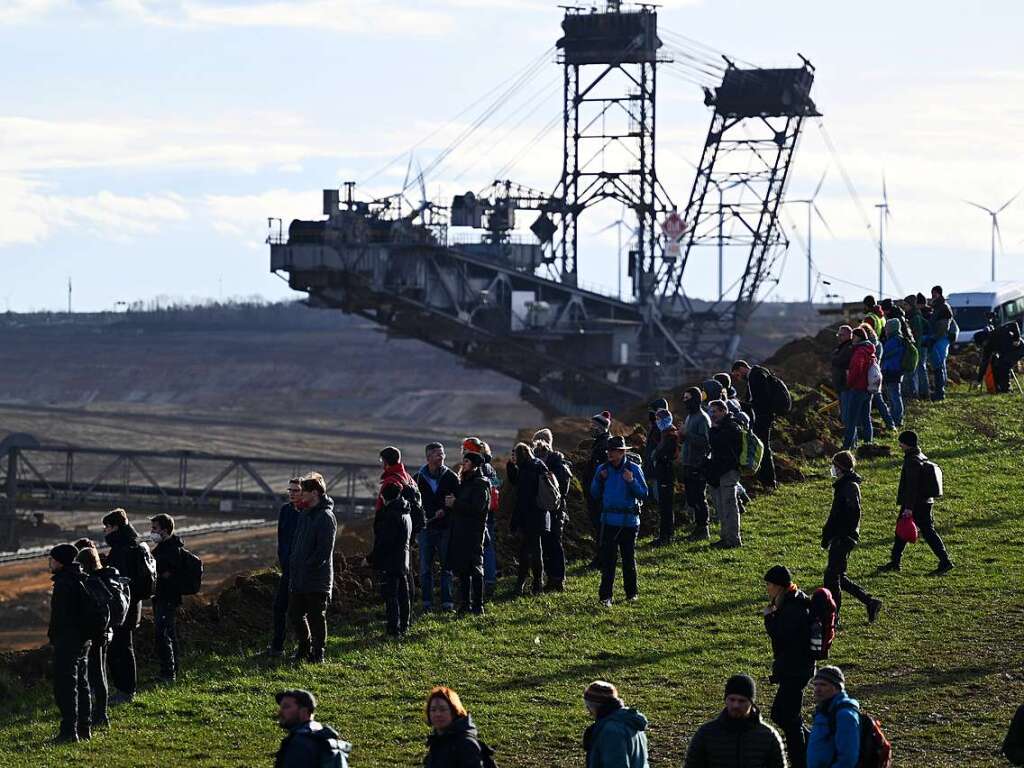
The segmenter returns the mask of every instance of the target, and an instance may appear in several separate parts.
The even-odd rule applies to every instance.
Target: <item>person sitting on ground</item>
[[[591,417],[591,433],[593,440],[586,468],[581,479],[583,488],[589,489],[599,467],[608,461],[608,443],[610,439],[611,414],[606,410]],[[594,555],[587,568],[594,569],[600,568],[601,559],[600,536],[602,528],[601,523],[601,499],[593,496],[589,493],[584,493],[594,539]]]
[[[1024,766],[1024,704],[1016,711],[1002,745],[1002,753],[1013,766]]]
[[[286,633],[289,586],[289,563],[292,540],[297,523],[301,504],[301,479],[293,476],[289,481],[287,489],[288,501],[281,506],[278,514],[277,537],[277,548],[278,562],[281,574],[275,594],[273,605],[273,632],[271,640],[265,655],[275,658],[283,655]]]
[[[836,618],[838,623],[843,591],[848,592],[866,607],[869,623],[873,623],[882,607],[882,601],[873,597],[847,576],[849,555],[859,541],[859,526],[861,514],[860,476],[855,472],[856,460],[850,451],[842,451],[832,456],[833,498],[829,516],[822,530],[820,547],[828,552],[828,562],[824,575],[824,587],[830,590],[836,605]]]
[[[687,505],[693,510],[694,520],[694,527],[687,541],[700,541],[709,539],[709,512],[706,499],[707,482],[704,473],[704,465],[710,451],[709,436],[711,423],[708,415],[702,407],[701,390],[696,387],[690,387],[683,392],[683,402],[686,414],[682,430],[681,462],[683,467],[683,481]]]
[[[546,577],[545,590],[562,592],[564,588],[566,561],[562,539],[563,530],[568,521],[567,504],[567,497],[572,478],[572,471],[563,454],[553,449],[553,435],[549,429],[544,428],[536,432],[533,437],[533,448],[535,456],[547,466],[557,481],[561,497],[560,508],[551,512],[551,530],[542,536],[543,565]]]
[[[278,707],[278,724],[287,732],[275,757],[274,768],[312,768],[326,765],[347,768],[351,744],[342,740],[334,729],[313,719],[317,703],[312,693],[302,689],[292,689],[278,692],[275,697]]]
[[[113,635],[108,651],[109,680],[119,692],[110,697],[110,704],[114,705],[132,701],[137,687],[137,671],[134,647],[134,633],[141,623],[142,601],[151,597],[151,593],[140,593],[141,583],[152,581],[150,572],[144,573],[152,563],[152,558],[147,548],[141,543],[139,534],[129,521],[125,509],[117,508],[106,514],[102,520],[108,551],[101,559],[103,563],[116,569],[119,574],[129,579],[130,601],[127,618],[122,625],[113,629]]]
[[[753,678],[745,674],[738,674],[729,678],[725,687],[725,707],[717,717],[701,726],[691,740],[684,763],[684,768],[783,768],[787,765],[782,738],[776,729],[762,720],[760,711],[755,704],[756,688]]]
[[[108,647],[113,634],[112,628],[108,627],[101,634],[90,639],[90,646],[87,658],[88,679],[93,701],[91,713],[91,725],[93,730],[109,727],[108,710],[108,689],[106,663]],[[93,547],[80,548],[76,560],[81,566],[86,579],[94,577],[102,580],[106,589],[113,590],[112,581],[120,578],[115,568],[103,566],[97,548]]]
[[[711,545],[716,548],[729,549],[741,546],[740,519],[737,492],[740,474],[739,460],[742,435],[735,417],[730,414],[724,401],[718,400],[709,403],[709,412],[712,425],[709,432],[710,456],[704,467],[704,474],[710,487],[720,523],[720,540]]]
[[[375,514],[373,526],[374,536],[373,549],[367,559],[378,573],[385,610],[386,633],[392,637],[403,635],[409,630],[410,616],[409,552],[413,526],[408,501],[402,497],[400,485],[390,482],[380,490],[385,505]]]
[[[535,457],[530,446],[525,443],[518,443],[514,448],[513,454],[506,467],[508,480],[516,489],[515,507],[511,518],[511,530],[519,537],[519,571],[514,593],[518,596],[525,593],[527,582],[532,578],[531,594],[538,595],[543,591],[543,564],[541,538],[551,530],[551,510],[540,509],[537,502],[538,488],[543,475],[548,471],[544,463]]]
[[[585,731],[583,741],[586,758],[586,768],[648,768],[648,748],[646,730],[648,723],[646,717],[634,708],[626,708],[615,685],[601,680],[595,680],[585,688],[583,697],[586,708],[595,721]]]
[[[152,600],[156,646],[160,662],[160,682],[173,685],[180,667],[180,660],[176,629],[176,613],[182,602],[179,571],[183,542],[174,532],[174,520],[170,515],[160,514],[151,518],[151,539],[154,543],[153,555],[156,561],[157,579],[154,595]]]
[[[598,598],[606,608],[612,605],[613,588],[618,556],[622,555],[624,588],[627,600],[636,601],[639,595],[635,550],[640,523],[640,507],[647,494],[647,485],[641,468],[626,457],[625,439],[617,435],[608,442],[608,461],[599,467],[590,486],[590,495],[601,500],[602,507],[601,522],[601,577]]]
[[[817,671],[813,679],[813,689],[816,706],[807,746],[807,768],[856,768],[860,757],[860,724],[859,703],[847,695],[845,688],[845,678],[841,669],[835,666],[824,666]]]
[[[333,512],[334,500],[326,494],[326,484],[322,475],[314,472],[301,480],[302,509],[293,539],[290,564],[289,617],[295,633],[297,644],[294,660],[300,662],[324,663],[327,628],[326,613],[333,587],[333,554],[337,530],[337,522]]]
[[[431,728],[431,732],[427,739],[428,752],[423,761],[423,768],[483,768],[492,758],[495,751],[479,739],[477,729],[457,693],[446,686],[437,686],[431,690],[427,700],[426,711],[427,721]]]
[[[88,677],[88,655],[90,648],[90,640],[81,620],[83,602],[86,598],[82,568],[76,560],[79,551],[70,543],[54,546],[49,553],[49,567],[53,582],[48,638],[54,650],[53,660],[54,692],[57,706],[61,717],[59,730],[53,740],[55,744],[76,742],[91,738],[91,698]]]
[[[662,408],[657,413],[656,425],[659,431],[659,441],[651,456],[654,476],[658,490],[656,494],[658,502],[660,521],[659,537],[654,542],[655,546],[662,546],[670,544],[674,538],[675,518],[674,502],[675,494],[675,465],[680,453],[679,433],[673,422],[673,416],[667,408]]]
[[[490,499],[490,484],[482,473],[484,458],[480,453],[465,452],[460,471],[460,483],[457,493],[448,496],[445,501],[450,521],[450,540],[447,558],[449,566],[459,581],[461,600],[461,609],[477,615],[483,615],[484,544],[487,533],[486,524]]]
[[[422,529],[418,530],[414,520],[414,530],[418,541],[420,577],[424,613],[432,611],[434,586],[433,567],[436,559],[440,568],[440,585],[441,607],[444,612],[454,609],[452,590],[452,575],[447,563],[450,533],[449,521],[444,503],[445,497],[457,493],[459,485],[458,475],[444,464],[446,457],[444,446],[439,442],[430,442],[425,447],[426,463],[416,472],[415,480],[421,497],[424,520]]]

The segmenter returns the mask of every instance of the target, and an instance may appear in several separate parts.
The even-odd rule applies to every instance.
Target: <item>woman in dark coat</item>
[[[433,730],[427,740],[428,753],[423,762],[424,768],[483,768],[485,759],[493,755],[493,751],[477,738],[477,730],[456,692],[446,687],[438,686],[431,691],[427,704],[427,719]]]
[[[519,570],[515,593],[523,594],[528,578],[532,575],[532,594],[539,594],[543,591],[542,535],[550,530],[550,512],[539,508],[536,502],[540,480],[547,469],[543,462],[535,457],[530,447],[524,443],[519,443],[514,448],[513,457],[507,465],[507,472],[510,483],[516,487],[516,500],[511,522],[511,531],[519,534],[520,545],[518,554]]]
[[[457,494],[449,494],[445,500],[445,506],[450,512],[450,538],[446,564],[460,582],[461,600],[463,609],[482,615],[483,575],[484,560],[483,556],[487,517],[490,503],[490,483],[482,472],[484,457],[478,453],[468,452],[464,454],[460,474],[460,485]]]

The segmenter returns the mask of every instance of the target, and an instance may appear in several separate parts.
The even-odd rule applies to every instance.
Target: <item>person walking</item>
[[[173,685],[180,667],[180,657],[176,629],[176,613],[182,602],[180,582],[181,554],[183,543],[174,532],[174,520],[170,515],[160,514],[151,518],[151,539],[154,543],[153,555],[156,561],[157,581],[152,602],[156,645],[160,666],[160,682]]]
[[[838,342],[832,351],[830,360],[831,382],[839,403],[840,420],[845,427],[848,419],[847,413],[849,404],[849,388],[847,384],[847,373],[851,362],[853,351],[853,330],[851,326],[843,324],[839,327],[836,337]]]
[[[610,440],[611,413],[604,411],[591,417],[591,434],[593,438],[590,453],[582,479],[582,485],[585,490],[590,488],[598,468],[608,461],[608,444]],[[592,528],[595,548],[593,557],[588,567],[592,569],[600,568],[601,556],[600,536],[602,528],[601,521],[601,498],[593,496],[589,493],[585,493],[588,513]]]
[[[862,325],[852,331],[852,351],[850,363],[847,372],[847,414],[843,446],[843,450],[851,450],[856,446],[858,437],[863,437],[864,441],[870,443],[873,437],[872,424],[870,417],[871,394],[868,390],[868,371],[877,361],[874,344],[868,337],[870,329]]]
[[[456,691],[444,686],[437,686],[431,690],[427,700],[426,713],[431,732],[427,739],[428,752],[423,761],[423,768],[480,768],[493,763],[494,750],[479,739],[477,729]]]
[[[277,537],[277,550],[278,562],[281,574],[275,594],[273,605],[273,634],[265,655],[276,659],[283,655],[287,623],[288,597],[290,590],[289,565],[292,540],[297,524],[301,502],[301,491],[300,478],[294,477],[289,480],[287,491],[288,501],[281,506],[278,516]]]
[[[275,756],[274,768],[317,768],[328,765],[337,768],[347,768],[351,744],[341,739],[336,730],[313,719],[317,705],[314,694],[302,689],[291,689],[278,692],[275,697],[278,707],[278,725],[287,731]]]
[[[947,360],[951,342],[949,335],[953,317],[952,311],[945,299],[942,286],[936,285],[931,290],[931,314],[927,338],[930,351],[929,357],[933,371],[933,385],[931,395],[931,401],[936,402],[944,400],[948,378],[947,367]]]
[[[683,469],[684,490],[687,504],[693,511],[694,519],[694,527],[687,541],[702,541],[709,539],[709,512],[706,499],[707,482],[704,473],[704,466],[710,452],[710,444],[709,439],[711,424],[710,418],[701,406],[701,390],[696,387],[690,387],[683,392],[683,402],[686,413],[682,431],[681,461]]]
[[[828,552],[828,561],[822,585],[830,591],[835,602],[837,623],[839,619],[843,590],[852,595],[866,607],[869,623],[873,623],[882,607],[882,600],[873,597],[847,576],[849,554],[859,542],[859,524],[861,516],[861,502],[860,485],[862,478],[855,472],[856,458],[848,451],[842,451],[832,456],[833,496],[832,505],[821,535],[821,547]]]
[[[587,686],[583,695],[584,703],[594,722],[584,732],[583,743],[586,754],[586,768],[648,768],[648,746],[646,732],[648,721],[644,715],[631,706],[627,709],[615,685],[602,680],[595,680]]]
[[[704,474],[710,487],[720,523],[720,539],[711,546],[725,550],[741,546],[740,518],[737,493],[740,474],[739,459],[742,435],[736,417],[729,413],[725,401],[717,400],[709,404],[710,419],[712,424],[709,434],[710,457],[705,463]]]
[[[640,523],[640,508],[647,495],[647,485],[641,468],[626,457],[625,439],[618,435],[608,442],[608,461],[599,467],[590,486],[590,495],[601,500],[601,577],[598,598],[606,608],[612,605],[613,587],[618,558],[621,553],[623,563],[623,583],[627,600],[637,600],[639,595],[635,549]]]
[[[732,374],[734,381],[747,381],[749,395],[748,402],[752,424],[752,430],[765,446],[762,461],[757,473],[757,479],[769,490],[775,490],[778,486],[771,444],[772,430],[776,416],[772,399],[771,385],[773,374],[767,368],[757,365],[752,367],[745,361],[739,360],[733,363]]]
[[[701,726],[690,741],[683,768],[786,768],[787,762],[782,738],[776,729],[762,720],[760,711],[755,704],[756,686],[753,678],[745,674],[738,674],[729,678],[725,686],[725,707],[717,717]]]
[[[459,581],[462,610],[478,615],[483,615],[484,542],[487,535],[486,524],[489,506],[491,485],[482,472],[484,458],[480,453],[465,452],[461,467],[458,493],[449,495],[445,501],[450,521],[450,540],[447,558],[449,566]]]
[[[898,318],[893,318],[886,321],[884,330],[883,351],[881,366],[883,377],[883,391],[887,403],[892,429],[903,429],[904,407],[902,389],[904,374],[903,364],[908,344],[913,344],[913,339],[909,337],[909,328],[905,327],[905,322]]]
[[[434,589],[433,567],[436,559],[440,569],[440,594],[442,611],[451,611],[454,607],[452,588],[452,575],[447,563],[450,533],[449,522],[444,502],[447,497],[457,493],[459,486],[458,475],[445,465],[446,456],[444,446],[439,442],[430,442],[425,447],[426,463],[416,472],[415,480],[421,496],[424,516],[424,527],[416,533],[419,553],[420,583],[424,613],[429,612],[433,609]]]
[[[925,540],[939,561],[936,573],[941,575],[953,569],[954,565],[950,558],[943,541],[934,526],[933,510],[935,498],[927,494],[927,490],[923,486],[922,477],[928,457],[920,450],[918,434],[909,430],[899,434],[899,447],[904,452],[904,456],[897,493],[897,501],[900,517],[911,517]],[[881,567],[880,571],[900,571],[901,561],[907,542],[896,535],[893,545],[889,562]]]
[[[58,745],[91,738],[91,698],[88,677],[88,655],[90,647],[89,635],[82,623],[83,606],[86,596],[82,568],[76,560],[79,551],[71,544],[59,544],[49,551],[49,564],[53,585],[48,637],[54,650],[53,673],[54,695],[61,717],[59,730],[52,742]]]
[[[334,500],[326,494],[326,483],[320,473],[312,473],[301,480],[301,499],[303,508],[294,535],[290,563],[289,617],[298,643],[294,657],[297,662],[324,663],[327,632],[326,613],[333,587],[333,554],[337,529],[337,523],[333,512]]]
[[[373,547],[368,559],[379,575],[382,597],[385,604],[385,630],[388,636],[395,637],[403,635],[409,630],[410,617],[409,552],[413,526],[409,502],[402,495],[400,485],[390,482],[380,490],[384,505],[375,514],[373,526],[374,534]]]
[[[564,528],[568,521],[567,504],[567,497],[572,478],[572,471],[563,454],[553,449],[553,436],[550,430],[545,428],[538,431],[534,434],[533,448],[535,456],[541,460],[556,479],[561,497],[561,503],[559,509],[551,511],[551,530],[542,536],[543,565],[546,578],[545,591],[564,591],[566,561],[562,538]]]
[[[845,678],[841,668],[834,666],[824,666],[815,673],[813,680],[813,689],[816,706],[807,746],[807,768],[856,768],[860,757],[861,736],[859,703],[848,695],[845,689]]]
[[[809,614],[810,598],[793,582],[791,573],[785,566],[777,565],[767,571],[764,578],[769,604],[764,610],[764,624],[772,645],[773,663],[770,681],[778,685],[771,711],[771,718],[783,734],[790,763],[794,768],[805,768],[807,730],[802,717],[803,693],[814,671],[814,661],[810,646],[810,621]]]
[[[539,483],[548,470],[544,463],[535,457],[530,446],[525,443],[518,443],[514,448],[513,455],[506,468],[509,482],[516,487],[515,507],[511,518],[511,530],[519,537],[519,548],[518,552],[519,570],[514,593],[519,596],[525,593],[527,583],[532,577],[531,591],[535,596],[543,591],[543,564],[541,538],[551,530],[551,511],[540,508],[537,501]]]
[[[673,416],[667,408],[661,408],[656,415],[656,426],[659,431],[659,443],[652,453],[652,464],[658,491],[656,495],[658,502],[660,522],[659,537],[654,541],[655,546],[669,545],[673,541],[675,527],[674,512],[675,482],[675,463],[680,453],[680,443],[678,431],[673,422]]]

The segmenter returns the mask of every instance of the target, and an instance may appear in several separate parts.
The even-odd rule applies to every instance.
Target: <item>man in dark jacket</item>
[[[148,549],[140,541],[136,529],[129,523],[124,509],[118,508],[105,515],[102,520],[108,550],[103,563],[112,567],[130,580],[130,602],[127,617],[123,625],[114,628],[108,654],[110,680],[119,693],[110,698],[110,705],[132,701],[137,685],[137,674],[134,647],[134,633],[141,621],[142,601],[152,596],[152,590],[141,589],[143,584],[155,585],[155,565]]]
[[[506,466],[508,480],[516,489],[515,506],[511,521],[511,531],[519,536],[519,571],[514,594],[523,595],[528,580],[532,579],[531,591],[535,596],[543,591],[543,564],[541,538],[550,531],[551,510],[541,509],[537,502],[539,483],[548,470],[544,463],[535,457],[530,446],[519,442],[514,448],[513,456]]]
[[[591,433],[593,440],[588,461],[581,482],[584,489],[590,488],[594,475],[599,467],[608,461],[608,442],[610,438],[611,415],[608,411],[604,411],[591,417]],[[592,527],[595,546],[595,554],[588,567],[592,569],[600,568],[601,503],[601,499],[585,492],[588,513]]]
[[[83,572],[76,560],[79,551],[71,544],[60,544],[51,549],[49,565],[53,583],[48,638],[54,649],[54,694],[61,717],[59,732],[54,739],[54,743],[66,743],[91,738],[91,699],[88,678],[87,658],[90,645],[88,638],[80,623],[81,605],[85,592]]]
[[[572,471],[563,454],[553,449],[553,433],[547,428],[536,431],[534,435],[533,449],[536,457],[543,461],[558,483],[561,499],[560,509],[551,511],[551,529],[542,536],[542,546],[543,564],[546,577],[545,591],[564,591],[566,560],[562,540],[563,531],[568,519],[567,510],[567,496],[572,478]]]
[[[483,474],[484,456],[476,452],[465,452],[460,474],[460,483],[457,493],[447,497],[445,503],[450,519],[451,532],[448,556],[448,561],[454,575],[459,579],[462,610],[478,615],[483,615],[484,542],[487,532],[486,526],[489,507],[491,484]]]
[[[368,559],[380,576],[381,589],[386,611],[386,633],[391,636],[400,636],[408,630],[410,617],[409,552],[413,526],[408,501],[402,498],[400,485],[389,484],[380,489],[384,505],[376,512],[373,525],[374,533],[373,549]]]
[[[446,497],[457,493],[459,486],[458,475],[444,464],[446,456],[444,446],[438,442],[430,442],[425,449],[426,463],[418,470],[414,478],[421,496],[425,527],[417,532],[423,609],[426,613],[432,609],[434,584],[433,575],[433,563],[437,559],[441,572],[440,581],[441,603],[442,610],[448,611],[453,609],[452,574],[447,562],[450,532],[449,521],[444,503]]]
[[[674,502],[675,464],[680,452],[680,444],[678,431],[673,422],[673,416],[667,408],[660,408],[656,414],[656,426],[659,431],[659,441],[651,455],[659,509],[660,521],[659,535],[655,542],[655,546],[663,546],[671,543],[674,535]]]
[[[901,516],[911,516],[925,540],[939,561],[937,569],[937,574],[943,574],[953,569],[954,565],[950,559],[943,541],[934,526],[933,509],[935,498],[926,495],[921,486],[921,477],[927,457],[920,451],[917,433],[908,430],[899,434],[899,446],[904,453],[904,457],[897,494],[897,501]],[[906,542],[896,535],[893,545],[889,562],[881,567],[881,571],[899,571]]]
[[[746,361],[740,360],[733,363],[732,374],[734,380],[747,381],[749,396],[748,402],[752,424],[752,430],[760,439],[764,446],[763,458],[757,474],[758,479],[769,491],[778,487],[771,445],[771,432],[776,415],[773,410],[770,387],[771,372],[762,366],[750,366]]]
[[[725,688],[725,707],[717,718],[702,725],[692,739],[685,759],[684,768],[784,768],[787,764],[782,739],[777,730],[762,720],[760,711],[755,705],[756,688],[754,680],[749,675],[739,674],[728,679]]]
[[[841,422],[845,425],[847,418],[848,396],[847,375],[853,351],[852,336],[852,327],[844,324],[837,331],[837,344],[832,351],[830,363],[831,381],[839,402]]]
[[[157,579],[153,601],[154,624],[157,650],[160,663],[160,682],[171,684],[175,682],[180,663],[176,630],[176,612],[182,601],[180,583],[181,551],[184,544],[174,532],[174,520],[170,515],[160,514],[151,518],[151,539],[155,544],[153,554],[156,561]]]
[[[681,462],[683,467],[683,479],[687,505],[694,511],[694,528],[687,541],[700,541],[709,539],[709,512],[706,500],[707,482],[704,473],[705,464],[710,450],[709,436],[711,425],[709,416],[702,407],[701,390],[696,387],[690,387],[682,394],[686,415],[682,430]]]
[[[737,492],[740,474],[739,458],[742,435],[736,418],[730,414],[724,401],[718,400],[709,403],[709,412],[712,425],[709,433],[710,457],[705,464],[704,474],[710,487],[720,522],[720,540],[711,545],[716,548],[728,549],[741,546],[740,519]]]
[[[814,671],[814,661],[810,647],[809,597],[794,584],[789,569],[777,564],[765,574],[765,583],[770,602],[764,611],[765,629],[772,643],[773,661],[771,680],[779,686],[771,710],[771,718],[784,735],[790,764],[796,768],[803,768],[806,764],[806,740],[808,732],[802,717],[803,693]]]
[[[935,402],[944,400],[947,381],[947,361],[950,345],[949,333],[953,317],[952,311],[943,295],[943,288],[937,285],[932,288],[931,315],[926,341],[930,348],[930,360],[934,374],[931,400]]]
[[[273,633],[271,642],[267,650],[267,656],[280,657],[283,653],[287,622],[288,595],[290,591],[289,580],[289,568],[292,539],[297,525],[301,500],[301,489],[300,478],[294,476],[288,483],[288,500],[279,510],[277,534],[277,545],[278,561],[281,573],[273,605]]]
[[[1024,704],[1017,709],[1002,745],[1002,753],[1013,766],[1024,766]]]
[[[323,663],[327,631],[326,612],[333,586],[333,553],[337,529],[333,499],[326,495],[326,483],[320,473],[312,473],[301,480],[301,500],[303,506],[295,532],[290,559],[290,580],[289,615],[297,640],[296,661],[308,660],[314,663]]]
[[[278,707],[278,723],[287,732],[275,757],[274,768],[312,768],[327,764],[338,764],[342,768],[347,768],[351,744],[342,740],[337,732],[329,726],[321,724],[312,719],[317,705],[315,697],[308,691],[300,689],[280,691],[275,697]]]
[[[658,412],[662,410],[668,410],[668,401],[664,398],[659,398],[649,403],[648,410],[649,427],[645,438],[641,465],[646,478],[652,479],[656,477],[654,455],[660,443],[661,435],[661,429],[658,424]],[[658,498],[658,488],[656,482],[652,482],[648,484],[651,503],[656,503]]]

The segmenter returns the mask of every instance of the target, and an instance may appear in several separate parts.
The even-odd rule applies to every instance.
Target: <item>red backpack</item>
[[[833,738],[836,730],[836,714],[840,709],[851,708],[858,710],[860,731],[860,744],[857,768],[892,768],[892,746],[882,730],[880,721],[859,709],[852,701],[844,701],[828,714],[830,731]]]
[[[827,659],[836,633],[836,603],[829,589],[823,587],[815,590],[810,599],[809,612],[809,618],[811,625],[810,645],[812,657],[817,660]]]

